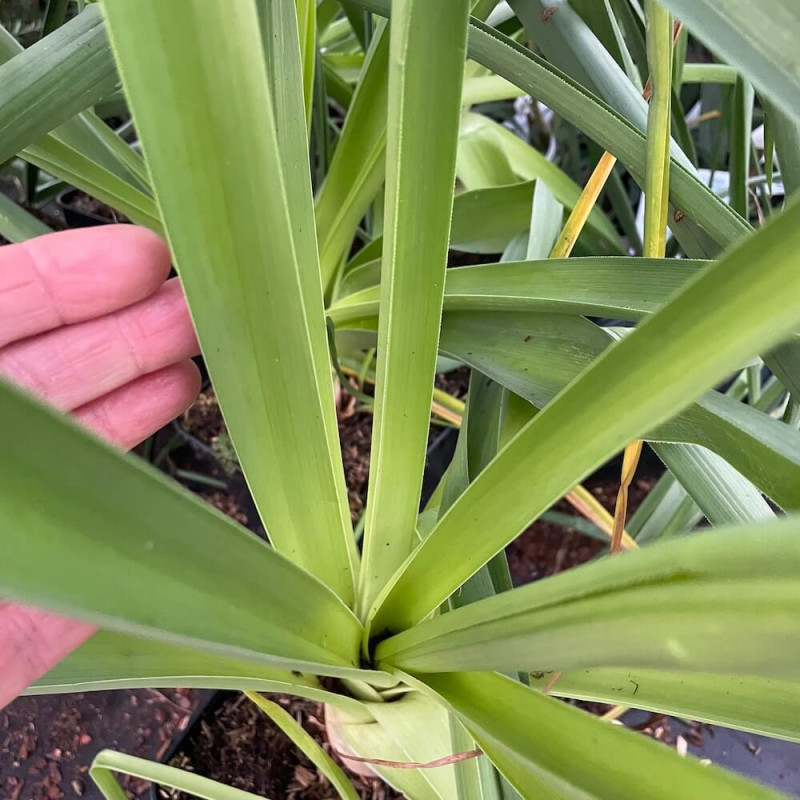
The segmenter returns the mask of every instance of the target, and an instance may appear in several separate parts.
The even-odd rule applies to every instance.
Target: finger
[[[38,611],[14,604],[0,604],[0,708],[6,705],[34,681],[45,674],[56,664],[86,640],[96,629],[82,622],[66,619],[48,612]]]
[[[178,279],[173,279],[145,300],[108,316],[58,329],[8,346],[0,351],[0,373],[38,395],[46,401],[63,410],[72,410],[108,393],[144,375],[196,355],[200,351]]]
[[[103,438],[124,449],[132,448],[185,411],[194,401],[200,389],[201,379],[199,370],[192,361],[185,361],[144,376],[76,410],[73,415],[87,427]]]
[[[170,266],[169,252],[163,241],[150,230],[130,225],[110,225],[96,228],[68,231],[39,237],[17,244],[0,247],[0,346],[65,325],[83,321],[118,310],[143,299],[155,291],[166,279]]]

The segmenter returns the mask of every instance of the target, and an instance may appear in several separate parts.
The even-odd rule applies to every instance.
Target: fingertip
[[[0,344],[33,335],[61,325],[72,324],[110,313],[147,298],[163,284],[170,270],[170,255],[166,243],[153,231],[133,225],[115,224],[49,234],[0,249],[0,309],[4,309],[10,330],[6,333],[0,320]]]
[[[132,448],[188,409],[196,399],[201,387],[200,371],[192,360],[186,360],[144,376],[82,407],[74,412],[76,418],[97,435],[124,449]]]

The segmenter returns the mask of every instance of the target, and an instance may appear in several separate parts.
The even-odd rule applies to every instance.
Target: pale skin
[[[0,376],[31,391],[50,404],[69,413],[94,432],[124,450],[133,447],[188,408],[200,389],[200,374],[190,359],[199,352],[191,321],[178,280],[167,280],[171,260],[165,243],[150,231],[126,225],[112,225],[100,228],[71,231],[44,236],[23,243],[0,247]],[[0,600],[0,709],[92,635],[94,629],[88,624]]]

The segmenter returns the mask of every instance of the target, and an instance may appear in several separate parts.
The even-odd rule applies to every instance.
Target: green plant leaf
[[[77,16],[54,32],[4,63],[0,68],[0,108],[2,112],[0,127],[0,162],[4,161],[72,117],[116,90],[119,83],[113,64],[99,9],[92,8]]]
[[[4,557],[0,563],[0,592],[6,597],[93,622],[102,627],[194,646],[213,652],[297,668],[298,662],[349,673],[357,664],[357,642],[362,628],[349,610],[324,586],[253,535],[141,462],[115,451],[4,383],[0,388],[0,413],[8,426],[0,472],[5,500],[0,505],[0,524],[4,531]],[[219,570],[220,553],[224,553],[229,570]]]
[[[497,264],[448,270],[440,351],[477,368],[540,408],[544,406],[610,344],[607,334],[587,321],[566,314],[573,313],[637,320],[657,308],[702,268],[704,262],[635,259],[575,259]],[[785,509],[800,509],[800,437],[776,420],[728,397],[711,391],[672,419],[647,432],[645,436],[650,441],[701,445],[717,452]],[[374,327],[377,310],[377,291],[373,288],[344,299],[329,312],[338,326]],[[774,360],[790,358],[793,346],[783,346],[774,352]],[[744,489],[739,477],[726,487],[730,496]],[[521,313],[525,307],[544,312]],[[787,362],[785,372],[792,375],[791,362]]]
[[[331,282],[360,222],[383,183],[384,175],[386,136],[386,118],[388,106],[389,29],[384,25],[375,33],[366,58],[359,83],[350,105],[343,129],[327,175],[316,202],[316,217],[323,285],[327,287]]]
[[[29,145],[22,152],[22,156],[31,163],[71,184],[106,203],[135,222],[163,235],[163,228],[157,205],[151,197],[125,179],[116,174],[91,157],[51,135]]]
[[[342,769],[322,747],[287,710],[278,704],[263,697],[256,692],[248,691],[244,694],[283,731],[297,748],[315,765],[321,774],[326,777],[342,800],[360,800],[360,796]]]
[[[470,26],[468,45],[468,55],[494,72],[521,87],[573,124],[627,167],[638,184],[644,186],[646,141],[641,131],[571,78],[539,57],[493,28],[473,19]],[[731,245],[751,230],[749,225],[684,166],[676,161],[673,152],[672,171],[670,182],[672,204],[707,233],[714,241],[723,246]],[[390,10],[389,0],[352,0],[360,5],[387,17]],[[676,235],[684,236],[685,226],[675,224]]]
[[[329,434],[335,425],[332,383],[320,360],[326,351],[322,295],[316,262],[301,257],[312,246],[301,242],[300,225],[309,219],[302,236],[314,237],[307,207],[293,182],[289,191],[275,123],[281,110],[272,101],[255,6],[244,3],[233,12],[227,3],[193,0],[179,6],[147,0],[117,0],[104,5],[113,45],[166,225],[170,242],[226,422],[260,514],[273,544],[298,564],[320,578],[348,603],[353,602],[355,557],[339,451]],[[140,57],[142,42],[149,42],[147,60]],[[306,136],[303,118],[295,121]]]
[[[796,57],[796,43],[800,37],[800,10],[794,0],[768,0],[760,4],[756,14],[749,0],[728,0],[723,4],[713,0],[664,0],[664,4],[679,18],[684,21],[691,31],[713,51],[739,70],[762,93],[800,121],[800,64]]]
[[[327,720],[341,736],[350,752],[360,757],[374,760],[379,759],[396,763],[409,762],[412,758],[395,737],[392,724],[381,724],[373,717],[368,724],[360,718],[351,719],[348,715],[328,712]],[[408,797],[418,800],[454,800],[450,797],[442,798],[431,784],[425,770],[386,767],[381,765],[371,765],[372,769],[390,785]],[[400,707],[404,700],[399,700],[392,703],[381,704],[388,707],[387,714],[402,715],[404,710]],[[415,730],[417,735],[417,748],[427,740],[427,731],[417,726]],[[437,757],[442,754],[438,752],[430,757]],[[368,704],[370,708],[378,704]],[[343,763],[348,764],[346,756]]]
[[[592,364],[518,434],[449,511],[406,563],[375,605],[374,633],[405,628],[422,618],[543,511],[615,451],[677,413],[746,358],[780,340],[800,321],[800,304],[790,287],[797,281],[800,298],[800,277],[794,269],[793,248],[800,246],[800,205],[794,205],[712,266],[705,269],[660,310]],[[528,475],[543,462],[551,465],[532,488]],[[456,564],[450,557],[456,544],[461,556]],[[715,304],[709,308],[707,297],[715,296]]]
[[[729,162],[730,186],[730,202],[732,207],[745,218],[747,218],[749,201],[748,190],[748,180],[750,176],[750,153],[752,146],[752,125],[754,93],[751,85],[739,77],[734,84],[729,119],[730,128],[729,139],[730,143]]]
[[[20,242],[30,238],[52,232],[51,228],[32,214],[28,212],[3,193],[0,193],[0,235],[12,242]]]
[[[795,575],[800,564],[799,517],[791,517],[778,521],[760,522],[749,527],[696,534],[603,560],[518,589],[488,598],[422,623],[379,644],[375,661],[385,669],[395,667],[416,672],[438,672],[522,669],[544,671],[599,667],[658,668],[726,674],[755,674],[793,680],[798,677],[797,660],[800,653],[800,620],[793,611],[800,595]]]
[[[464,113],[460,133],[457,168],[458,177],[467,188],[475,190],[507,185],[516,180],[530,181],[539,180],[547,184],[557,200],[569,210],[573,208],[581,194],[581,189],[560,169],[543,155],[507,129],[486,117],[475,113]],[[612,224],[599,208],[595,208],[590,215],[589,224],[593,231],[602,237],[602,249],[606,252],[620,252],[619,238]]]
[[[320,284],[319,259],[315,231],[313,198],[309,164],[308,136],[303,122],[304,116],[301,53],[296,44],[298,25],[293,4],[284,0],[261,0],[259,7],[261,30],[276,121],[277,139],[284,175],[284,184],[292,228],[293,242],[298,263],[305,266],[299,271],[306,307],[313,308],[319,304]],[[324,321],[320,315],[307,316],[318,385],[324,387],[330,384],[330,358]],[[330,452],[338,455],[340,448],[336,416],[327,412],[324,417]],[[355,547],[352,537],[348,537],[348,542]],[[351,557],[355,563],[357,556],[353,551]]]
[[[770,519],[775,515],[759,490],[726,461],[715,453],[697,445],[668,443],[653,444],[654,451],[686,489],[712,525],[732,524],[761,519]]]
[[[90,775],[106,800],[127,800],[128,794],[120,785],[112,773],[116,772],[132,776],[183,791],[203,800],[263,800],[255,795],[171,766],[108,750],[103,750],[95,757],[90,769]]]
[[[555,800],[638,800],[644,796],[656,800],[673,800],[677,795],[688,797],[724,797],[728,800],[777,800],[781,795],[711,766],[704,766],[690,758],[681,758],[663,746],[636,733],[609,724],[500,675],[480,673],[428,675],[410,679],[446,704],[458,717],[498,768],[524,797],[546,797]]]
[[[353,698],[324,690],[315,677],[255,662],[202,651],[170,643],[107,631],[100,631],[30,687],[25,693],[30,695],[140,688],[192,688],[259,691],[292,694],[328,704],[356,716],[362,713],[361,703]]]
[[[360,597],[364,610],[416,544],[416,521],[425,460],[451,218],[468,12],[468,0],[423,7],[423,0],[399,0],[391,28],[387,153],[386,219],[381,288],[381,316],[379,324],[374,422]],[[417,254],[424,252],[430,260],[422,263]],[[439,46],[446,37],[448,48]]]
[[[800,685],[796,682],[748,676],[728,676],[681,671],[647,670],[592,669],[565,672],[550,691],[554,695],[592,701],[626,705],[668,715],[691,719],[800,743]],[[532,686],[540,689],[547,683],[548,675],[532,676]]]

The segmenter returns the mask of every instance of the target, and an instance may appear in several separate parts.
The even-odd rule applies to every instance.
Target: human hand
[[[128,225],[111,225],[47,235],[19,244],[0,247],[0,374],[74,417],[97,434],[123,449],[131,448],[187,409],[199,392],[200,374],[190,359],[199,349],[178,279],[166,281],[171,263],[167,246],[151,231]],[[0,709],[90,636],[94,629],[87,624],[0,600]]]

